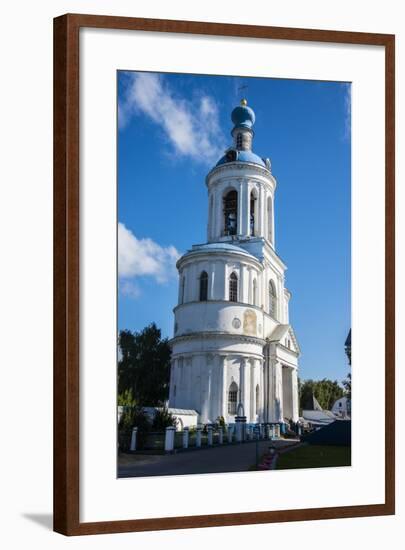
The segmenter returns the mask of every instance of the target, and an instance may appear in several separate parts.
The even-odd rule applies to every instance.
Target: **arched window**
[[[254,192],[252,191],[250,195],[250,236],[254,236],[255,234],[256,229],[255,222],[255,214],[256,198]]]
[[[276,318],[277,310],[276,312],[277,306],[277,299],[275,286],[273,281],[271,279],[269,282],[269,314],[274,318]]]
[[[207,272],[203,271],[200,276],[199,301],[207,301],[208,291],[208,276]]]
[[[243,142],[243,138],[242,133],[238,133],[237,135],[236,142],[236,148],[238,149],[242,149]]]
[[[256,406],[255,411],[256,415],[258,415],[260,410],[260,393],[259,386],[257,383],[256,387],[255,396],[255,402]]]
[[[238,300],[238,280],[237,276],[234,272],[230,275],[229,282],[229,300],[233,302],[237,302]]]
[[[252,301],[253,305],[257,305],[257,283],[256,279],[253,279],[252,297]]]
[[[225,196],[223,200],[224,216],[224,235],[236,235],[237,231],[237,204],[238,194],[236,190],[230,190]]]
[[[181,279],[180,288],[180,304],[182,304],[184,303],[185,293],[185,277],[184,275]]]
[[[232,382],[229,388],[228,395],[228,413],[234,415],[236,414],[237,410],[237,403],[238,387],[236,383]]]

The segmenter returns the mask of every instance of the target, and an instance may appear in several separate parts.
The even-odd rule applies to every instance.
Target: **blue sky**
[[[350,325],[350,206],[351,147],[350,142],[350,83],[172,74],[135,73],[118,71],[118,173],[119,273],[118,327],[137,331],[153,321],[162,329],[163,335],[171,337],[173,328],[173,309],[177,301],[177,274],[174,266],[176,258],[193,244],[206,242],[207,200],[205,176],[231,143],[231,112],[243,95],[256,113],[255,134],[253,149],[259,156],[271,158],[273,172],[278,182],[275,201],[276,251],[287,265],[286,284],[292,293],[290,304],[290,319],[301,346],[300,375],[302,379],[327,377],[341,381],[349,372],[343,344]]]

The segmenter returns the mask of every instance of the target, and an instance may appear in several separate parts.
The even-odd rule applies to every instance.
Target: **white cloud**
[[[223,152],[226,143],[220,127],[218,109],[214,99],[205,95],[191,101],[175,96],[174,92],[169,87],[162,76],[154,73],[139,73],[133,72],[128,74],[128,80],[123,100],[118,107],[119,124],[122,128],[128,123],[132,116],[142,114],[148,117],[162,128],[176,155],[188,157],[195,161],[205,163],[212,163],[219,159]]]
[[[118,225],[118,272],[120,280],[120,291],[125,295],[133,297],[137,297],[140,292],[138,285],[132,279],[142,276],[146,276],[153,277],[158,284],[163,284],[178,276],[175,265],[180,255],[175,246],[162,247],[151,239],[139,239],[120,222]]]
[[[130,280],[124,280],[126,279],[119,281],[119,288],[121,293],[125,296],[135,299],[139,296],[141,292],[139,287],[134,281]]]

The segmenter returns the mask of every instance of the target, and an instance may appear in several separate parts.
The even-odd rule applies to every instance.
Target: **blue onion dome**
[[[257,164],[263,167],[267,167],[266,160],[260,157],[251,151],[239,151],[231,150],[224,155],[217,163],[216,166],[222,165],[231,162],[244,162]]]
[[[240,105],[235,108],[232,112],[231,117],[235,127],[239,127],[251,129],[255,122],[255,113],[251,108],[247,106],[247,100],[242,98]]]

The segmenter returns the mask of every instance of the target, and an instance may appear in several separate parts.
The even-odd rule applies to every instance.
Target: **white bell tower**
[[[225,155],[207,177],[207,184],[209,193],[208,232],[207,237],[209,242],[247,240],[257,237],[264,239],[273,249],[275,244],[274,233],[274,195],[276,187],[276,181],[271,172],[271,167],[269,159],[263,159],[252,152],[252,148],[254,133],[253,128],[255,117],[253,110],[247,106],[247,102],[244,98],[239,106],[232,111],[232,119],[234,126],[231,132],[233,139],[233,146],[226,151]],[[244,173],[241,173],[241,162],[243,162]],[[212,177],[213,172],[221,177]],[[224,170],[219,169],[220,165],[224,165]]]
[[[179,274],[179,299],[174,311],[175,316],[169,402],[172,408],[197,410],[201,423],[215,422],[222,417],[226,423],[233,423],[238,412],[243,410],[248,423],[277,423],[298,419],[298,367],[299,347],[289,320],[289,307],[290,293],[285,287],[285,265],[275,250],[274,219],[274,200],[276,185],[269,159],[263,159],[252,151],[255,117],[254,111],[243,100],[232,112],[232,132],[233,144],[207,175],[208,205],[207,243],[192,246],[176,263]]]

